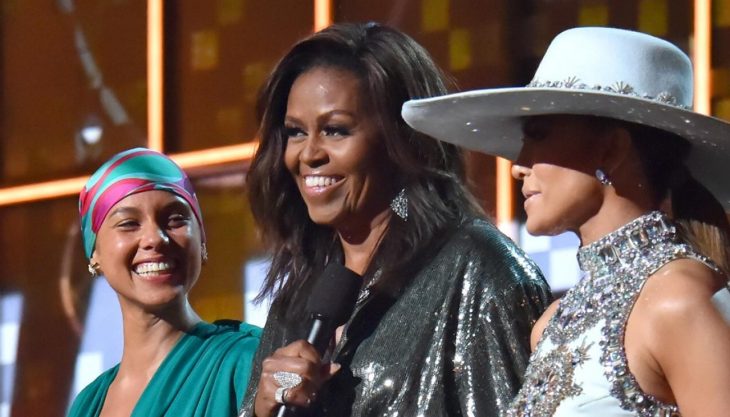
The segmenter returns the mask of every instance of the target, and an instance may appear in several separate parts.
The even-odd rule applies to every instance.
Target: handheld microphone
[[[357,274],[344,266],[337,263],[330,263],[326,267],[319,279],[312,288],[305,310],[311,322],[307,342],[313,345],[321,357],[324,354],[334,333],[338,327],[346,323],[352,313],[363,279]],[[295,412],[294,408],[282,405],[278,411],[277,417],[293,416]]]

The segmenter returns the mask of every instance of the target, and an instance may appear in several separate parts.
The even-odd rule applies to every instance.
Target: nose
[[[531,169],[528,167],[514,163],[511,168],[511,173],[514,179],[521,181],[526,177],[530,175]]]
[[[327,154],[321,145],[321,139],[316,135],[309,135],[300,154],[300,161],[311,167],[321,166],[327,162]]]
[[[170,239],[164,229],[160,227],[155,223],[149,222],[142,230],[142,234],[140,242],[140,247],[147,250],[155,250],[165,245],[169,244]]]
[[[518,157],[513,164],[511,169],[511,173],[514,179],[521,181],[531,173],[531,163],[529,160],[529,152],[527,144],[523,144]]]

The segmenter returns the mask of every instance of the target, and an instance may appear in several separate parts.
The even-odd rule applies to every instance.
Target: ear
[[[615,126],[606,131],[603,138],[603,147],[601,156],[599,162],[601,164],[600,168],[604,169],[609,176],[627,163],[632,160],[633,148],[631,135],[626,128],[619,126]]]

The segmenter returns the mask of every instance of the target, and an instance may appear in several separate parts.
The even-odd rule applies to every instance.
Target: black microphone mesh
[[[362,282],[362,278],[357,274],[344,266],[337,263],[330,263],[326,267],[319,279],[315,284],[309,297],[306,309],[307,313],[323,317],[333,324],[337,326],[344,324],[348,320],[357,298]]]

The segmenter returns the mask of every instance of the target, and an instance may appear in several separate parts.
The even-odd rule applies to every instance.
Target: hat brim
[[[590,90],[546,88],[503,88],[472,91],[406,102],[402,111],[403,118],[413,128],[439,140],[514,161],[518,156],[522,143],[521,125],[523,118],[531,116],[564,114],[600,116],[646,125],[674,133],[690,141],[693,147],[686,164],[694,177],[704,184],[723,205],[727,211],[730,207],[730,182],[726,179],[730,169],[730,124],[722,120],[651,100],[637,97]]]

